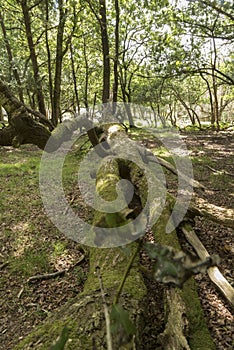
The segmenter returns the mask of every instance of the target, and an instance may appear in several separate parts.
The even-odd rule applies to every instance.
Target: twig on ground
[[[77,195],[73,195],[73,196],[69,204],[64,211],[63,215],[66,215],[70,207],[74,202],[77,197],[75,196]]]
[[[46,280],[58,277],[58,276],[62,276],[66,273],[73,269],[73,268],[81,263],[85,258],[85,254],[83,254],[79,260],[68,268],[69,269],[65,269],[58,271],[57,271],[53,273],[38,275],[32,276],[28,278],[27,283],[31,283],[35,281],[42,280]]]
[[[234,177],[234,174],[226,171],[227,170],[220,170],[222,171],[213,168],[208,165],[205,166],[213,172],[217,174],[227,175],[233,177]]]
[[[24,285],[20,290],[18,294],[17,293],[17,298],[20,299],[23,293],[25,288],[24,289]]]
[[[32,276],[27,279],[27,283],[31,283],[35,281],[46,280],[54,278],[60,276],[64,275],[66,273],[66,269],[63,270],[54,272],[54,273],[45,274]]]
[[[3,263],[0,265],[0,271],[4,269],[5,267],[9,265],[9,261],[7,261]]]
[[[81,263],[85,258],[85,254],[83,254],[77,262],[76,262],[67,269],[62,269],[64,270],[53,272],[55,273],[44,274],[32,276],[27,279],[26,283],[30,283],[29,284],[34,282],[43,280],[47,280],[61,276],[65,275],[68,272]],[[23,293],[25,288],[24,289],[24,285],[19,292],[17,296],[19,298],[21,297]]]
[[[208,268],[207,272],[208,272],[209,277],[211,280],[217,287],[222,293],[232,306],[234,306],[234,289],[231,285],[222,274],[216,265],[212,267]],[[187,240],[192,246],[196,252],[198,256],[202,259],[204,259],[210,256],[208,252],[193,230],[191,225],[187,223],[181,225],[182,229],[182,231],[184,234]]]

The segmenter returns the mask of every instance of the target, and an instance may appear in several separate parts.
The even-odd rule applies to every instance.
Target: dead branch
[[[28,278],[27,283],[31,283],[35,281],[46,280],[58,277],[58,276],[62,276],[66,273],[73,269],[73,268],[81,263],[85,258],[85,254],[83,254],[77,262],[72,265],[67,269],[62,269],[64,270],[53,272],[55,273],[44,274],[32,276]]]
[[[167,161],[163,159],[160,157],[151,156],[147,156],[147,158],[149,162],[153,162],[159,164],[164,167],[168,170],[175,175],[179,176],[185,180],[191,187],[199,189],[205,190],[205,188],[202,184],[195,180],[187,177],[187,176],[179,171],[171,164]]]
[[[188,215],[193,217],[198,216],[204,217],[214,222],[219,224],[230,228],[234,228],[234,211],[231,209],[224,208],[222,207],[216,206],[203,199],[199,197],[199,198],[195,197],[195,205],[190,205],[188,211]]]
[[[66,269],[63,270],[54,272],[55,273],[44,274],[32,276],[27,279],[27,283],[31,283],[37,281],[46,280],[54,278],[59,276],[63,276],[66,272]]]
[[[211,280],[216,286],[219,290],[229,302],[230,304],[234,306],[234,289],[222,274],[216,265],[212,267],[208,268],[207,272]],[[204,259],[210,256],[208,252],[202,243],[199,239],[189,223],[183,223],[181,226],[183,232],[187,240],[192,246],[196,252],[198,256],[202,259]]]
[[[0,271],[4,269],[5,267],[9,265],[9,261],[7,261],[3,263],[0,265]]]
[[[226,171],[227,170],[222,170],[220,171],[211,167],[207,165],[206,166],[207,168],[216,174],[228,175],[229,176],[234,177],[234,174]]]

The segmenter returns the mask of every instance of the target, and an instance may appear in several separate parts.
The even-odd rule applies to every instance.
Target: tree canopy
[[[18,1],[1,1],[0,13],[1,31],[1,79],[8,84],[12,91],[24,104],[46,116],[56,126],[65,113],[75,113],[94,104],[111,101],[114,95],[114,101],[132,102],[152,106],[159,120],[165,116],[169,121],[172,114],[177,123],[181,123],[181,110],[187,120],[196,122],[198,118],[210,121],[212,125],[218,126],[220,121],[231,121],[233,97],[233,10],[231,1],[168,1],[124,1],[120,4],[117,0],[112,2],[86,0],[68,1]],[[192,99],[196,99],[196,111],[191,104],[191,98],[186,91],[192,81],[196,86]],[[177,86],[182,86],[182,91],[176,94]],[[149,93],[144,89],[148,85]]]

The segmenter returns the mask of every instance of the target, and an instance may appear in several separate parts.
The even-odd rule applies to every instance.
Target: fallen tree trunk
[[[107,214],[97,211],[94,216],[93,223],[93,232],[89,232],[90,242],[95,243],[96,247],[88,248],[89,261],[90,267],[88,277],[82,293],[71,300],[67,304],[52,315],[48,317],[42,325],[36,328],[33,332],[13,349],[16,350],[32,348],[36,350],[49,349],[63,331],[65,326],[69,330],[66,349],[96,349],[100,350],[107,348],[108,341],[107,337],[108,323],[105,316],[105,306],[108,306],[109,315],[114,306],[122,310],[119,315],[120,319],[115,325],[115,329],[112,333],[112,349],[144,349],[139,335],[144,326],[144,306],[147,301],[147,292],[142,275],[139,269],[139,243],[135,242],[128,244],[125,248],[115,247],[102,249],[96,246],[108,246],[109,236],[97,229],[104,227],[113,227],[113,221],[118,228],[129,222],[129,209],[111,216],[111,221]],[[159,339],[165,348],[172,349],[171,344],[179,344],[176,350],[183,349],[186,343],[192,349],[214,349],[204,321],[198,297],[194,290],[194,282],[188,282],[183,291],[171,287],[166,289],[165,306],[167,310],[165,332]],[[144,203],[147,190],[145,178],[140,170],[131,163],[119,162],[110,158],[106,160],[97,175],[96,186],[100,195],[107,201],[113,201],[116,197],[116,186],[120,178],[120,173],[128,174],[140,193],[140,197]],[[171,213],[170,201],[167,202],[162,214],[153,229],[156,241],[166,237],[165,244],[178,246],[176,234],[165,234],[165,228]],[[101,277],[103,288],[96,272],[97,268]],[[128,327],[122,326],[128,317]],[[105,297],[105,305],[103,301],[103,293]],[[125,319],[121,324],[121,316]],[[123,172],[123,166],[128,167]],[[176,318],[175,323],[171,322]],[[111,319],[112,326],[114,321]],[[127,316],[123,312],[127,312]]]
[[[0,129],[0,146],[8,146],[19,147],[24,144],[33,144],[44,150],[49,139],[50,139],[50,143],[46,150],[48,152],[52,152],[58,149],[62,143],[70,139],[74,131],[80,128],[84,127],[87,131],[90,141],[94,147],[99,142],[94,128],[91,121],[90,121],[85,117],[80,117],[72,122],[68,122],[62,125],[60,125],[54,130],[50,121],[40,113],[32,110],[22,104],[11,92],[7,84],[0,79],[0,104],[7,111],[9,125],[7,127]],[[29,112],[37,118],[39,122],[33,119]]]
[[[117,247],[107,248],[98,248],[109,246],[110,238],[102,228],[112,228],[123,227],[134,219],[138,214],[141,203],[145,204],[145,196],[154,186],[162,187],[160,180],[149,183],[147,189],[144,174],[130,162],[114,161],[111,157],[105,159],[105,163],[97,175],[96,191],[107,201],[112,202],[116,197],[116,185],[124,173],[124,178],[131,180],[135,187],[135,197],[136,203],[126,204],[127,210],[107,214],[101,211],[96,211],[93,221],[93,229],[89,234],[90,244],[94,248],[87,248],[90,264],[90,271],[82,293],[70,301],[24,339],[15,349],[49,349],[67,326],[68,332],[66,343],[66,349],[106,349],[110,350],[121,349],[139,349],[144,348],[139,335],[144,323],[144,305],[147,293],[143,278],[139,269],[138,242],[131,242],[139,236],[133,238],[134,234],[139,231],[139,227],[135,228],[133,224],[129,232],[119,229],[115,238],[118,243],[119,237],[126,249]],[[172,349],[176,347],[176,350],[187,348],[194,349],[213,349],[214,347],[204,320],[198,296],[195,290],[195,283],[193,279],[185,283],[182,292],[178,289],[166,289],[165,304],[169,312],[165,315],[166,325],[165,331],[159,338],[165,349]],[[69,140],[74,130],[83,126],[88,130],[90,140],[93,145],[98,145],[97,133],[92,128],[92,123],[86,118],[78,118],[73,122],[58,127],[52,133],[45,126],[38,123],[29,116],[27,109],[16,101],[6,86],[0,83],[0,100],[10,116],[8,134],[12,133],[11,145],[18,146],[25,143],[34,143],[43,150],[49,138],[51,140],[45,151],[51,152],[59,147],[64,141]],[[153,229],[156,243],[171,246],[175,249],[180,250],[175,231],[168,235],[165,228],[171,215],[174,199],[167,194],[164,209]],[[137,154],[142,162],[148,163],[147,153],[142,154],[141,149],[127,142],[128,138],[120,134],[117,139],[121,140],[126,154]],[[112,315],[111,323],[115,326],[110,338],[108,313]],[[107,151],[98,146],[97,149],[101,156],[109,156]],[[190,210],[191,215],[201,215],[200,210]],[[139,222],[142,226],[141,233],[145,232],[147,224]],[[5,138],[4,128],[0,133],[0,141]],[[125,192],[122,188],[122,197],[125,198]],[[153,212],[156,208],[148,208]],[[171,322],[176,318],[176,323]],[[160,205],[160,197],[157,205]],[[96,272],[98,268],[98,277]]]
[[[95,272],[98,267],[103,284],[106,304],[110,314],[112,305],[117,303],[128,312],[129,317],[136,328],[133,333],[127,334],[126,330],[119,324],[116,331],[112,334],[112,349],[144,349],[138,332],[144,327],[144,305],[146,298],[146,288],[139,268],[138,243],[131,243],[125,249],[117,248],[101,249],[97,247],[88,248],[90,265],[90,271],[82,293],[69,302],[54,315],[48,318],[45,323],[34,331],[21,343],[15,349],[43,349],[51,347],[51,341],[56,339],[61,333],[65,325],[70,331],[67,343],[67,349],[105,349],[107,345],[107,328],[102,297],[102,292],[99,279]],[[165,316],[166,323],[165,330],[158,339],[164,349],[214,349],[213,343],[209,335],[203,316],[198,296],[195,291],[195,285],[193,280],[186,283],[182,291],[176,288],[168,287],[165,292],[165,308],[167,312]],[[109,201],[116,197],[116,185],[120,179],[118,162],[109,158],[97,175],[97,186],[102,197]],[[156,241],[161,243],[179,248],[176,232],[165,234],[165,228],[171,213],[170,201],[167,201],[162,214],[153,228]],[[89,233],[91,239],[100,245],[107,245],[109,237],[105,235],[101,236],[98,228],[112,225],[104,212],[95,212],[93,224],[94,224],[93,233]],[[130,167],[131,178],[142,195],[143,203],[146,192],[145,180],[140,171],[135,166]],[[121,214],[117,213],[116,221],[120,226],[128,222],[125,212]],[[129,269],[129,261],[132,261]]]
[[[163,333],[158,336],[158,341],[162,346],[164,350],[173,350],[171,349],[181,350],[179,349],[189,350],[190,348],[189,344],[186,338],[188,335],[188,321],[186,317],[186,309],[185,304],[178,292],[174,289],[170,289],[166,291],[167,311],[167,320],[165,329]]]
[[[84,350],[97,349],[106,349],[106,324],[104,314],[104,307],[101,295],[99,279],[95,272],[98,266],[103,284],[106,301],[110,313],[112,306],[117,294],[127,266],[129,261],[139,248],[137,242],[127,245],[126,250],[119,248],[101,249],[96,247],[84,249],[88,250],[90,268],[88,278],[84,286],[84,291],[79,295],[70,301],[54,315],[51,315],[42,326],[40,326],[18,345],[14,349],[49,349],[52,344],[60,334],[65,326],[70,330],[66,349],[80,349]],[[136,256],[124,283],[123,289],[117,298],[122,308],[128,311],[131,322],[135,325],[136,329],[141,329],[141,318],[143,311],[143,301],[146,294],[146,288],[141,273],[139,272],[138,265],[139,256]],[[114,200],[116,193],[116,183],[120,180],[117,161],[109,161],[107,166],[102,167],[97,183],[101,194],[107,200]],[[137,331],[129,333],[119,324],[116,331],[113,335],[113,349],[133,349],[138,341],[137,336]],[[97,212],[94,216],[94,231],[98,224],[105,222],[108,226],[105,213]],[[122,224],[126,223],[127,219],[121,216],[123,220]],[[103,238],[108,240],[108,236]],[[95,239],[95,231],[93,237]]]
[[[165,292],[165,329],[158,339],[164,349],[173,350],[194,349],[216,349],[208,330],[199,298],[195,281],[193,277],[192,277],[183,284],[183,288],[181,289],[169,287]],[[164,246],[168,246],[172,247],[177,251],[181,250],[180,244],[177,235],[176,230],[172,231],[170,234],[166,233],[166,226],[171,214],[173,207],[171,207],[172,203],[170,195],[165,205],[159,220],[156,223],[152,229],[155,238],[155,242]]]

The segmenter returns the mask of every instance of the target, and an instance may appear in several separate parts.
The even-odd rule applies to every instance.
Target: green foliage
[[[54,257],[57,257],[63,254],[66,250],[66,243],[62,242],[56,242],[54,245],[54,254],[53,252]]]
[[[129,336],[135,334],[136,330],[135,326],[134,325],[129,318],[129,313],[125,310],[124,310],[122,306],[118,304],[114,304],[111,311],[110,315],[111,323],[111,330],[114,336],[115,335],[119,334],[123,331]]]
[[[218,264],[219,258],[216,256],[202,260],[190,257],[181,251],[176,251],[170,247],[152,244],[146,244],[146,249],[150,258],[155,261],[153,268],[154,272],[154,277],[157,281],[168,284],[172,284],[181,288],[185,282],[187,280],[193,275],[198,273],[205,272],[208,267]]]
[[[56,342],[50,349],[51,350],[62,350],[64,349],[67,342],[69,338],[69,329],[66,327],[64,327],[59,338]]]
[[[85,274],[83,269],[80,267],[75,267],[74,269],[75,275],[76,273],[77,285],[82,285],[86,279],[86,274]]]
[[[39,252],[31,247],[28,247],[23,253],[23,254],[16,258],[12,259],[10,267],[12,272],[23,275],[24,276],[29,277],[36,273],[43,273],[48,270],[49,266],[49,261],[47,253],[44,251]]]
[[[231,1],[226,0],[215,7],[213,2],[193,1],[135,1],[121,1],[119,24],[118,72],[119,82],[118,99],[151,107],[154,112],[154,120],[145,119],[150,125],[159,126],[163,123],[183,126],[191,122],[191,111],[202,119],[211,120],[212,114],[217,113],[216,121],[233,121],[234,85],[233,74],[234,68],[232,46],[233,35],[232,24],[234,14]],[[102,73],[102,48],[98,10],[98,2],[93,0],[69,0],[63,3],[63,10],[66,14],[64,31],[61,91],[61,110],[66,117],[71,116],[79,108],[101,102],[102,88],[100,77]],[[34,81],[22,10],[20,2],[15,0],[2,0],[0,7],[1,20],[6,29],[6,38],[2,27],[0,30],[0,49],[1,77],[10,84],[11,88],[18,97],[22,93],[26,104],[38,110],[35,92],[37,87]],[[51,84],[53,88],[56,66],[57,37],[59,9],[52,0],[35,3],[31,0],[27,0],[31,20],[32,35],[39,66],[39,75],[46,104],[51,115]],[[108,1],[107,6],[107,25],[110,47],[111,69],[111,87],[114,81],[113,66],[115,55],[115,35],[116,15],[114,2]],[[15,74],[16,70],[19,76],[18,81]],[[12,57],[8,56],[10,47]],[[216,112],[212,109],[215,104]],[[139,120],[145,118],[140,115]],[[77,90],[75,95],[75,85]]]

